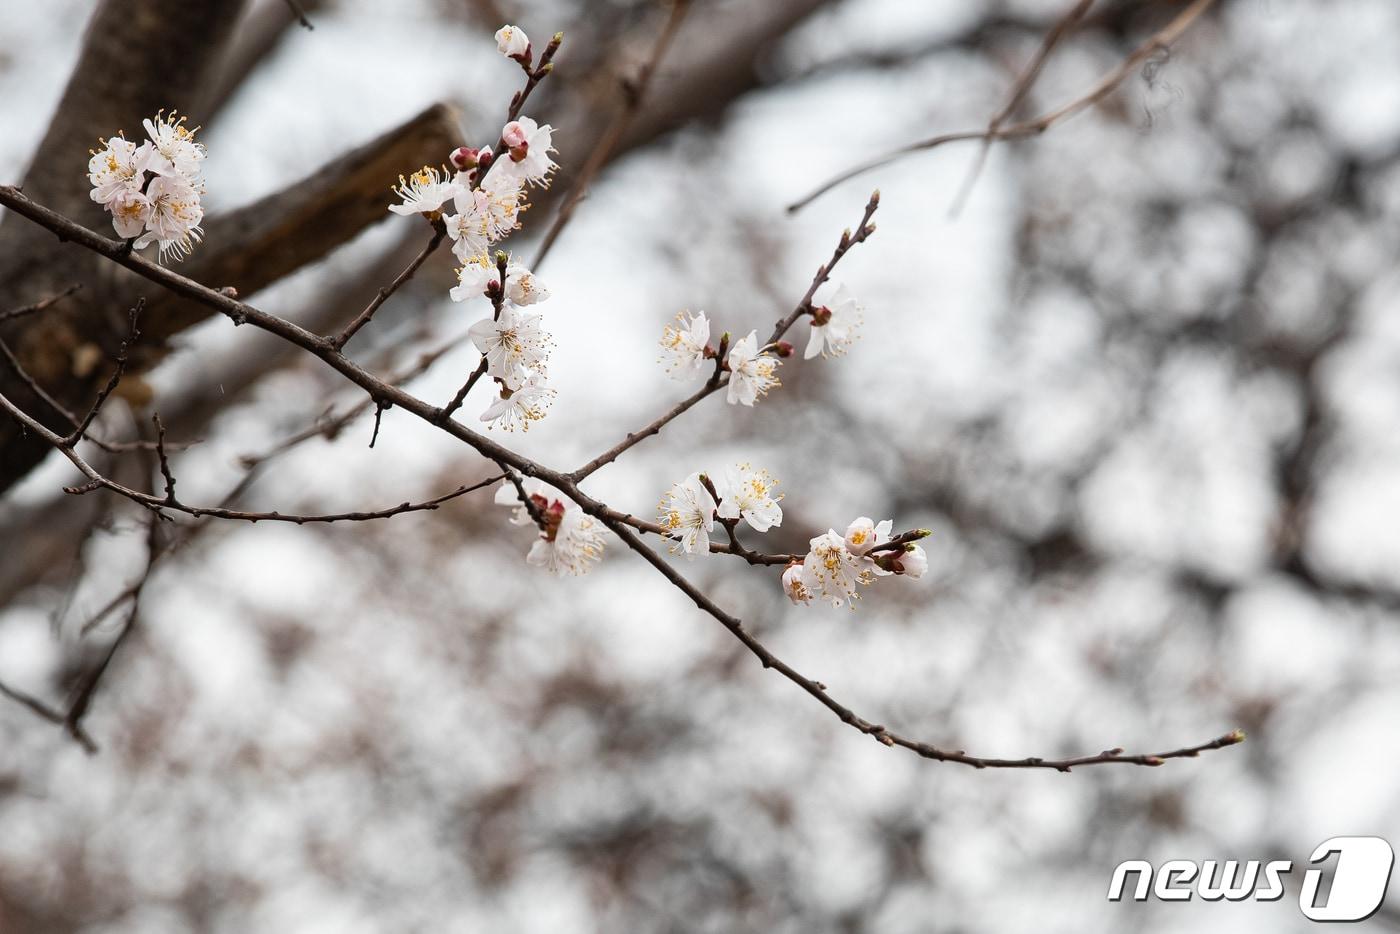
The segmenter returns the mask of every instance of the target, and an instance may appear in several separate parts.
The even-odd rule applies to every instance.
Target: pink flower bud
[[[781,358],[786,358],[792,356],[795,350],[794,345],[786,341],[779,341],[774,348],[776,355]]]
[[[507,147],[513,149],[517,147],[527,145],[528,141],[526,130],[519,121],[511,121],[502,129],[502,139]]]
[[[450,156],[451,164],[459,171],[465,171],[478,165],[480,153],[477,149],[465,146],[454,149]]]

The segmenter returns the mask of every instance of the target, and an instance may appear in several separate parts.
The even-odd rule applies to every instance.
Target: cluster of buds
[[[174,110],[167,117],[164,111],[142,122],[148,137],[138,146],[121,135],[101,141],[102,149],[90,151],[88,178],[93,187],[89,196],[111,214],[113,226],[119,236],[133,240],[132,248],[141,249],[156,242],[161,262],[169,253],[183,259],[201,238],[203,181],[200,176],[207,149],[194,139],[199,128],[188,128]]]

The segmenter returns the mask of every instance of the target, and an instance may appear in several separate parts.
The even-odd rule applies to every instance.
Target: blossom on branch
[[[139,249],[156,242],[159,247],[158,259],[163,261],[169,253],[183,259],[201,238],[203,181],[199,178],[207,149],[193,138],[198,130],[186,128],[184,118],[171,111],[168,118],[162,110],[155,118],[142,121],[149,137],[138,146],[120,135],[102,141],[103,149],[91,152],[88,164],[88,179],[93,187],[89,197],[110,212],[114,229],[121,238],[134,239],[133,248]]]
[[[531,375],[518,389],[501,388],[499,396],[480,417],[481,421],[489,423],[489,428],[498,425],[507,431],[521,430],[527,432],[532,422],[543,419],[556,391],[545,387],[540,376]]]
[[[497,172],[535,184],[547,186],[549,176],[558,166],[548,155],[556,150],[551,145],[553,128],[549,125],[540,125],[531,118],[522,116],[518,120],[510,122],[503,128],[502,137],[509,149],[508,158],[504,155],[495,161],[488,175]]]
[[[510,25],[504,25],[495,34],[498,52],[510,58],[528,62],[531,45],[528,36],[524,30],[516,26]]]
[[[781,385],[776,373],[780,361],[766,350],[760,351],[757,342],[756,331],[751,331],[747,336],[736,343],[730,351],[727,361],[731,373],[727,394],[727,403],[753,406],[756,400],[771,389]]]
[[[177,117],[176,111],[172,110],[167,118],[161,110],[154,119],[144,119],[143,124],[149,137],[151,147],[146,168],[159,176],[178,176],[191,181],[196,180],[201,170],[201,165],[206,156],[206,147],[193,139],[199,128],[190,129],[185,126],[185,116]]]
[[[836,291],[833,304],[818,306],[812,310],[809,341],[804,353],[804,359],[810,359],[816,356],[840,356],[846,353],[850,345],[857,337],[857,333],[863,322],[863,308],[842,284]]]
[[[889,540],[893,525],[892,520],[886,519],[877,524],[867,517],[859,517],[848,526],[844,538],[848,550],[855,555],[863,556],[875,546]]]
[[[777,502],[782,499],[782,494],[775,494],[778,483],[765,469],[754,469],[748,464],[740,464],[727,470],[723,482],[717,488],[721,496],[717,511],[718,518],[733,520],[744,519],[756,532],[765,532],[782,524],[782,511]]]
[[[530,502],[528,507],[520,500],[520,492],[512,482],[506,481],[497,490],[494,497],[495,504],[515,507],[510,521],[516,525],[536,525],[541,535],[527,554],[527,563],[543,568],[556,575],[583,575],[601,558],[604,550],[604,526],[573,503],[567,502],[552,488],[535,479],[526,479],[520,484]]]
[[[542,533],[542,537],[531,548],[526,559],[529,564],[543,568],[557,576],[581,576],[601,559],[605,545],[603,525],[573,504],[568,504],[563,507],[556,524]]]
[[[699,472],[692,474],[669,489],[658,506],[661,527],[674,541],[671,547],[672,554],[707,554],[709,550],[709,533],[713,530],[716,505],[715,500],[705,485]]]
[[[504,305],[496,319],[487,318],[474,324],[469,330],[469,336],[487,361],[487,373],[504,384],[508,390],[519,390],[532,375],[543,375],[552,342],[549,334],[541,328],[539,315],[520,312],[509,305]]]
[[[190,253],[194,243],[203,238],[199,224],[203,217],[199,190],[186,179],[178,176],[157,176],[148,184],[145,196],[148,202],[148,209],[145,216],[146,232],[135,241],[134,248],[141,249],[153,242],[158,243],[160,258],[171,252],[182,258]]]
[[[406,179],[400,174],[399,185],[390,189],[402,199],[402,203],[388,206],[391,212],[405,216],[417,213],[431,214],[439,211],[446,202],[453,199],[462,189],[456,181],[448,178],[445,171],[441,173],[436,169],[425,165]]]
[[[147,144],[139,146],[119,136],[103,141],[103,149],[92,152],[88,166],[88,176],[93,188],[89,195],[94,202],[107,206],[117,196],[124,193],[140,193],[144,184],[144,173],[151,154],[151,146]]]
[[[849,553],[844,538],[832,530],[810,540],[810,550],[803,562],[802,584],[807,590],[830,602],[835,607],[850,605],[859,598],[858,586],[867,585],[875,579],[869,568],[872,562]]]
[[[692,316],[687,312],[677,313],[675,325],[666,325],[660,342],[663,352],[660,361],[666,364],[666,371],[673,379],[682,380],[702,372],[706,366],[710,324],[703,310]]]
[[[786,566],[781,579],[784,592],[794,605],[810,605],[812,598],[812,594],[807,588],[803,580],[804,574],[804,564],[799,563]]]

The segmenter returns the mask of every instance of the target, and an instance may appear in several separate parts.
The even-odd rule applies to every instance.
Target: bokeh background
[[[512,444],[561,469],[576,466],[686,393],[655,364],[661,326],[687,307],[740,334],[788,311],[878,184],[878,233],[844,260],[837,275],[867,306],[864,336],[847,358],[785,364],[783,386],[750,411],[711,400],[588,482],[596,496],[643,515],[680,476],[746,459],[782,478],[786,521],[764,543],[786,551],[861,514],[933,529],[924,581],[881,581],[855,611],[790,607],[773,572],[714,557],[682,568],[783,656],[867,717],[943,746],[1002,756],[1177,748],[1243,727],[1247,744],[1161,767],[1004,774],[924,761],[855,733],[771,672],[618,542],[588,578],[553,580],[523,564],[529,540],[484,493],[389,522],[312,527],[213,524],[160,561],[86,724],[103,749],[94,757],[19,705],[0,704],[0,929],[6,932],[749,931],[1295,931],[1309,926],[1297,909],[1298,874],[1315,844],[1339,833],[1400,837],[1400,272],[1400,8],[1386,0],[1220,0],[1169,55],[1158,55],[1101,105],[1034,140],[995,147],[961,212],[951,213],[977,145],[919,154],[844,185],[793,217],[783,207],[838,169],[903,141],[986,124],[1066,1],[697,0],[624,155],[607,166],[544,267],[558,401],[547,419]],[[309,5],[315,31],[285,27],[205,126],[210,210],[259,198],[439,99],[461,106],[465,143],[493,140],[519,73],[495,53],[490,33],[504,20],[567,41],[531,115],[564,128],[608,107],[662,23],[664,9],[638,0],[337,0]],[[71,470],[52,459],[0,501],[0,680],[56,703],[115,631],[81,626],[142,570],[144,517],[118,503],[62,498]],[[220,319],[188,332],[149,377],[157,410],[184,412],[183,435],[203,442],[174,458],[183,500],[216,502],[243,478],[239,463],[358,397],[323,369]],[[249,509],[340,511],[424,498],[492,473],[476,454],[391,409],[371,451],[368,418],[271,463],[239,500]],[[58,100],[92,3],[7,4],[0,27],[0,178],[18,179]],[[1110,870],[1126,858],[1292,859],[1300,868],[1278,904],[1107,903]],[[1031,115],[1074,98],[1181,7],[1106,0],[1060,48],[1024,107]],[[253,296],[259,306],[305,319],[332,296],[353,310],[394,272],[384,259],[416,226],[386,219],[317,265]],[[451,262],[440,256],[378,315],[356,352],[386,372],[463,331],[481,313],[446,301]],[[445,401],[477,361],[461,348],[411,385],[421,396]],[[527,257],[554,208],[544,204],[511,245]],[[562,131],[555,141],[566,170],[586,158]],[[1400,929],[1393,903],[1360,929]],[[117,435],[134,417],[114,404],[104,422]],[[264,26],[286,13],[267,1],[252,8]]]

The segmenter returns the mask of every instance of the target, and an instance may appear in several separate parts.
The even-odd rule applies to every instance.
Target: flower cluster
[[[87,172],[92,189],[89,196],[111,214],[113,226],[120,238],[136,238],[132,247],[140,250],[153,243],[158,244],[158,258],[163,261],[168,253],[183,259],[201,238],[203,183],[200,176],[207,149],[194,138],[199,129],[186,127],[184,117],[162,111],[153,118],[142,121],[148,137],[138,146],[121,135],[101,141],[103,149],[91,151]]]
[[[718,520],[732,529],[741,520],[760,533],[781,525],[783,512],[778,504],[782,497],[777,491],[778,482],[765,469],[754,469],[747,463],[728,468],[717,485],[706,474],[695,472],[671,487],[658,505],[659,523],[663,532],[672,539],[672,553],[690,556],[710,553],[710,533]]]
[[[520,227],[520,216],[528,207],[527,186],[546,186],[557,165],[552,159],[552,128],[523,115],[503,126],[496,152],[489,146],[456,148],[449,157],[453,169],[425,166],[392,188],[401,201],[388,209],[400,215],[422,214],[442,226],[459,263],[457,284],[448,294],[455,303],[484,297],[490,300],[494,315],[473,325],[469,335],[483,356],[487,374],[497,383],[498,395],[481,416],[481,420],[508,430],[525,429],[543,417],[555,394],[546,384],[546,364],[553,341],[537,315],[523,309],[547,299],[551,292],[526,268],[501,251],[492,254],[492,247]],[[529,70],[531,43],[522,29],[507,25],[496,33],[497,49]]]
[[[603,527],[597,520],[585,513],[574,503],[565,501],[555,491],[539,481],[531,479],[523,482],[522,486],[531,503],[529,508],[521,502],[518,489],[508,480],[495,493],[495,503],[513,508],[511,523],[517,525],[537,525],[541,533],[526,556],[527,564],[540,567],[558,576],[582,575],[601,559],[604,548]]]
[[[860,517],[849,525],[844,536],[832,529],[810,540],[808,554],[799,562],[793,562],[783,571],[782,584],[784,591],[794,604],[805,605],[818,598],[829,601],[833,606],[853,605],[860,597],[859,588],[873,583],[876,578],[897,575],[915,579],[921,578],[927,569],[927,557],[922,547],[912,542],[880,548],[890,542],[891,519],[876,523],[866,517]],[[919,538],[928,534],[926,530],[920,530]]]
[[[777,355],[785,346],[776,344],[759,347],[756,331],[734,343],[723,363],[718,365],[730,374],[726,400],[731,404],[742,404],[750,407],[770,390],[781,385],[777,372],[780,361]],[[719,351],[709,345],[710,322],[702,310],[694,315],[683,313],[676,316],[676,324],[665,326],[660,344],[663,352],[661,360],[672,379],[685,380],[704,373],[708,361],[718,359],[728,342],[729,334],[722,335]]]

